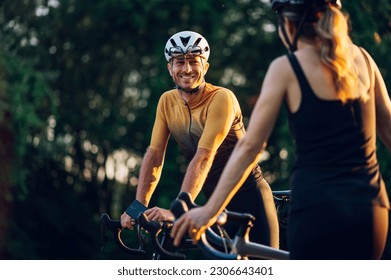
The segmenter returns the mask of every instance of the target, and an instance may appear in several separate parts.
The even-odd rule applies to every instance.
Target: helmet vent
[[[198,37],[200,38],[196,38],[198,39],[194,42],[193,46],[198,46],[198,45],[202,39],[203,38]]]
[[[177,45],[174,39],[170,39],[171,44],[175,47],[177,47]]]
[[[189,42],[189,41],[191,37],[192,36],[187,36],[189,37],[180,37],[181,41],[184,46],[185,48]]]

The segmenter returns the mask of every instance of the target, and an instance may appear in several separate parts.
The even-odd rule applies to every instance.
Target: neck
[[[198,93],[203,92],[203,91],[205,87],[205,80],[204,82],[194,89],[190,90],[185,90],[177,86],[178,87],[176,87],[181,97],[187,102],[194,96],[198,95]]]
[[[180,90],[181,91],[189,94],[193,94],[197,93],[200,89],[200,86],[198,86],[195,88],[188,90],[184,89],[178,85],[176,85],[176,89]]]
[[[297,48],[300,49],[311,49],[316,50],[318,51],[321,47],[322,43],[318,40],[309,40],[301,39],[299,40],[298,41]]]

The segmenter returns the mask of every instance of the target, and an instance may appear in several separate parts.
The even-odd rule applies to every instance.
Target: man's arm
[[[136,199],[142,203],[147,207],[153,194],[160,179],[162,171],[164,159],[165,149],[156,149],[149,147],[145,155],[144,156],[140,171],[138,184],[137,188]]]
[[[202,188],[204,182],[206,178],[212,164],[215,152],[213,152],[203,148],[199,148],[196,154],[190,163],[188,167],[182,184],[181,191],[185,192],[189,192],[194,201]],[[170,210],[164,209],[156,206],[149,209],[144,212],[150,220],[159,221],[174,221],[175,217]],[[152,192],[152,187],[150,193],[144,192],[142,196],[140,190],[140,199],[143,199],[143,197],[149,197]],[[147,186],[145,189],[148,190]],[[139,190],[137,193],[139,194]]]
[[[186,172],[181,188],[181,192],[189,192],[193,200],[195,199],[201,190],[210,169],[212,165],[214,157],[216,152],[203,148],[198,148],[196,153],[189,165]]]
[[[152,195],[159,181],[161,174],[163,166],[165,152],[165,148],[163,149],[155,149],[150,146],[144,156],[140,171],[139,177],[139,181],[136,194],[136,199],[140,202],[146,206],[148,206]],[[125,228],[133,229],[135,224],[135,220],[129,216],[125,211],[121,216],[121,226]],[[144,212],[147,214],[148,218],[152,220],[154,218],[150,214],[151,209],[149,209]]]
[[[136,196],[137,200],[147,207],[160,179],[164,162],[164,158],[170,134],[169,130],[164,119],[164,111],[162,108],[162,103],[160,99],[158,106],[154,126],[152,132],[151,140],[149,148],[144,156],[140,170]],[[130,216],[125,213],[121,214],[121,225],[132,230],[135,222]],[[148,214],[149,209],[145,212],[151,220],[151,218]]]
[[[232,124],[235,118],[235,99],[228,93],[224,92],[220,92],[215,95],[213,100],[209,106],[208,115],[203,132],[198,145],[197,151],[190,163],[188,167],[182,184],[181,191],[184,192],[189,192],[194,200],[201,190],[213,163],[217,150],[227,136],[232,126]]]
[[[145,155],[140,169],[139,178],[136,195],[136,199],[138,200],[147,207],[153,194],[160,179],[162,171],[166,149],[170,135],[170,132],[167,125],[165,117],[164,101],[162,96],[158,104],[155,120],[152,132],[150,144]]]

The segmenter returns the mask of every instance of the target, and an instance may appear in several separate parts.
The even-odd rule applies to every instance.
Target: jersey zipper
[[[189,116],[189,128],[188,130],[190,138],[194,146],[196,152],[197,147],[194,139],[191,132],[192,124],[192,117],[191,110],[187,102],[185,102],[186,106],[188,110]]]

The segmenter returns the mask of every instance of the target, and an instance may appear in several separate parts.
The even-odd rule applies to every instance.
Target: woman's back
[[[321,60],[318,48],[310,44],[304,44],[304,47],[300,46],[298,51],[295,54],[311,87],[318,98],[325,100],[339,100],[332,72]],[[360,90],[368,91],[370,86],[370,78],[366,61],[358,47],[352,44],[352,49],[354,60],[355,68],[358,73],[359,85]],[[301,97],[300,88],[295,78],[294,80],[288,88],[288,92],[286,99],[288,105],[291,112],[295,112],[300,105]],[[302,45],[300,41],[298,45]]]
[[[389,203],[385,186],[380,173],[376,155],[376,130],[380,131],[381,138],[385,140],[387,147],[391,147],[391,137],[389,125],[390,115],[390,105],[387,92],[377,66],[366,52],[354,45],[350,39],[346,17],[340,10],[342,4],[336,0],[298,1],[272,0],[272,7],[279,15],[279,33],[283,42],[290,52],[288,58],[275,60],[265,82],[265,92],[270,91],[263,99],[270,103],[271,93],[275,96],[283,95],[287,109],[291,134],[295,140],[296,152],[296,161],[290,177],[291,195],[291,203],[288,232],[288,244],[292,259],[363,259],[380,258],[385,244],[388,225],[388,215]],[[281,82],[276,86],[269,82],[274,78],[279,77]],[[265,104],[259,103],[258,108]]]
[[[359,67],[367,72],[366,77],[360,73],[367,87],[361,87],[369,92],[369,98],[366,102],[358,98],[343,103],[338,99],[332,77],[325,67],[322,67],[320,59],[303,52],[289,55],[289,60],[295,80],[288,89],[287,98],[289,121],[291,133],[296,143],[296,160],[291,177],[291,185],[293,189],[293,196],[298,198],[292,204],[293,209],[304,208],[337,198],[342,201],[352,201],[352,197],[359,203],[373,203],[388,207],[388,200],[385,194],[385,188],[381,178],[376,155],[376,116],[373,92],[369,91],[370,78],[367,64]]]

